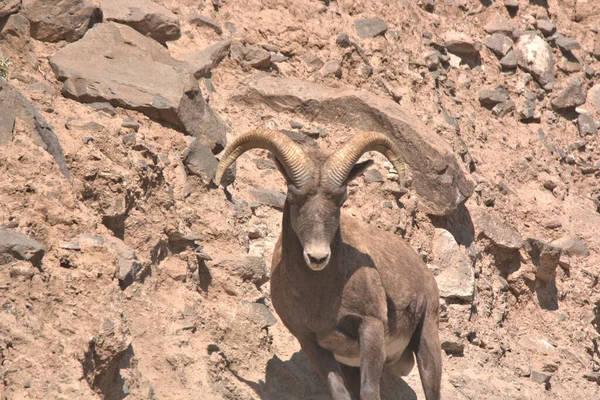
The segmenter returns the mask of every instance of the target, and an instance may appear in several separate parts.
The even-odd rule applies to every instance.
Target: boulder
[[[130,26],[142,34],[152,38],[161,43],[179,39],[181,35],[179,20],[177,16],[163,6],[150,0],[99,0],[104,16],[104,21],[113,21]]]
[[[357,33],[360,38],[366,38],[373,37],[384,34],[388,30],[388,26],[382,19],[378,18],[367,18],[365,19],[358,19],[354,21],[355,28]]]
[[[21,0],[0,0],[0,18],[2,18],[8,15],[13,14],[19,11],[21,4]]]
[[[101,10],[95,2],[83,0],[23,0],[22,5],[23,13],[29,21],[31,25],[31,36],[36,39],[49,42],[56,42],[62,40],[73,42],[78,40],[83,37],[87,30],[95,24],[102,21],[103,14]]]
[[[23,260],[28,261],[37,266],[39,266],[45,254],[45,248],[37,241],[22,233],[7,229],[0,229],[0,265],[7,263],[13,258],[19,260]]]
[[[366,131],[375,131],[388,135],[396,141],[405,161],[409,166],[413,177],[412,186],[421,197],[419,203],[425,212],[437,215],[445,215],[453,212],[473,193],[473,184],[465,176],[448,144],[432,130],[424,127],[421,122],[392,100],[374,95],[370,93],[348,88],[335,88],[291,78],[279,78],[263,76],[251,81],[245,93],[235,96],[233,99],[254,105],[266,105],[276,111],[302,114],[313,120],[326,123],[338,123]]]
[[[183,161],[189,172],[194,175],[198,176],[207,184],[215,177],[218,161],[213,154],[210,148],[200,141],[201,140],[195,139],[190,145],[182,154]]]
[[[182,55],[180,59],[186,63],[187,63],[189,69],[194,75],[196,79],[205,78],[210,77],[213,69],[217,67],[222,60],[229,55],[231,40],[222,40],[211,45],[207,48],[203,50]]]
[[[29,133],[33,141],[45,150],[53,157],[61,172],[69,180],[69,172],[60,142],[51,127],[33,104],[15,88],[9,83],[0,78],[0,147],[8,145],[12,142],[15,124],[19,121],[19,125],[26,127],[25,131]]]
[[[165,121],[204,141],[216,154],[225,147],[227,127],[208,105],[202,95],[197,81],[184,64],[171,58],[167,50],[157,42],[142,35],[129,26],[110,22],[98,25],[81,40],[62,48],[49,61],[58,79],[64,82],[63,95],[85,103],[104,101],[116,106],[139,111],[153,119]]]
[[[548,44],[541,38],[534,34],[525,34],[519,37],[514,49],[519,67],[531,73],[534,77],[545,90],[552,90],[554,83],[554,61],[552,55],[552,50]]]
[[[452,298],[471,301],[474,293],[475,283],[474,271],[470,261],[466,255],[461,251],[460,247],[450,232],[444,229],[435,229],[433,244],[433,262],[435,266],[439,267],[439,271],[434,270],[434,275],[439,288],[440,296],[444,298]]]

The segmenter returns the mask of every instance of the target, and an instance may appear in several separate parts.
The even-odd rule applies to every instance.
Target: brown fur
[[[321,169],[327,157],[319,152],[310,152],[309,156],[313,165],[311,182],[299,189],[289,182],[288,198],[284,206],[282,232],[275,249],[272,266],[271,291],[273,305],[285,325],[298,340],[311,363],[326,382],[335,400],[350,399],[350,391],[356,399],[379,399],[380,380],[384,367],[393,374],[406,375],[412,368],[416,355],[422,382],[427,400],[440,399],[441,353],[438,336],[438,319],[439,297],[436,282],[426,266],[412,248],[398,237],[358,221],[340,212],[347,195],[347,187],[330,187],[323,177]],[[328,248],[330,252],[326,266],[321,270],[310,269],[306,260],[313,260],[307,252],[307,248]],[[363,163],[355,165],[348,181],[361,173],[367,165]],[[355,366],[341,366],[336,357],[346,363],[360,365],[360,373]],[[385,346],[389,342],[393,342],[394,346]]]

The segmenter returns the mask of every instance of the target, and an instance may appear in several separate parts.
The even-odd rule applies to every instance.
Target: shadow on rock
[[[303,353],[299,351],[294,354],[289,361],[284,361],[275,355],[268,361],[264,381],[253,382],[245,379],[233,372],[236,378],[250,386],[262,400],[327,400],[331,399],[328,389],[319,377]],[[402,398],[408,400],[417,400],[416,392],[402,379],[385,373],[382,380],[381,395],[382,400]]]

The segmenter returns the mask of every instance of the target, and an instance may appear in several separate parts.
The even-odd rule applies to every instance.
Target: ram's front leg
[[[360,392],[361,400],[380,400],[380,385],[385,358],[385,335],[383,322],[374,318],[365,318],[362,322],[359,329],[360,357],[361,383],[361,390]]]
[[[298,337],[301,347],[308,359],[319,374],[326,383],[334,400],[351,400],[351,396],[345,384],[339,362],[336,360],[332,352],[319,346],[315,338],[310,337],[302,338]]]

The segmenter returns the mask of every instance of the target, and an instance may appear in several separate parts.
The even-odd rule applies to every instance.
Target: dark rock
[[[569,52],[562,60],[558,67],[560,70],[569,74],[581,71],[583,68],[583,62],[576,56]]]
[[[49,153],[53,157],[61,172],[69,180],[69,173],[61,145],[57,137],[50,126],[31,102],[9,83],[1,79],[0,80],[0,146],[8,145],[12,141],[13,135],[13,131],[16,121],[20,122],[32,136],[33,141]]]
[[[357,33],[360,38],[364,38],[373,37],[384,34],[388,30],[388,26],[382,19],[378,18],[368,18],[366,19],[358,19],[354,21],[354,25]]]
[[[433,258],[433,264],[441,270],[433,271],[439,290],[441,297],[471,301],[474,295],[475,283],[475,278],[472,264],[466,254],[463,253],[451,233],[446,230],[437,228],[435,231],[432,250]]]
[[[541,38],[534,34],[525,34],[520,36],[514,48],[515,53],[519,67],[531,73],[545,90],[552,90],[554,83],[554,61],[552,55],[552,50],[548,44]]]
[[[116,267],[117,267],[115,275],[117,277],[120,286],[123,290],[134,282],[137,276],[148,264],[139,260],[135,251],[124,243],[123,241],[115,237],[111,237],[106,240],[107,245],[114,251],[116,259]]]
[[[262,329],[270,327],[277,323],[277,319],[273,314],[268,307],[263,304],[259,303],[250,303],[246,305],[248,309],[250,319],[259,325]]]
[[[301,129],[303,128],[303,124],[299,122],[292,120],[289,121],[291,129]]]
[[[215,43],[204,50],[186,54],[181,56],[181,60],[187,63],[189,68],[197,80],[203,77],[207,78],[211,76],[211,72],[219,65],[221,61],[229,55],[231,43],[231,40],[227,39]]]
[[[501,57],[500,63],[504,68],[508,69],[512,69],[516,68],[518,64],[515,52],[511,49],[502,59]]]
[[[519,0],[504,0],[504,6],[507,8],[518,8],[519,6]]]
[[[553,220],[546,222],[544,225],[545,228],[550,229],[557,229],[562,227],[562,223],[560,221],[556,220]]]
[[[587,135],[596,135],[598,132],[598,128],[595,121],[592,117],[587,114],[579,114],[577,122],[578,122],[578,128],[580,136],[584,137]]]
[[[122,142],[125,146],[129,147],[132,147],[136,145],[137,139],[135,134],[133,133],[129,133],[122,136]]]
[[[594,77],[595,73],[596,72],[594,68],[588,65],[588,66],[585,67],[584,71],[586,78],[591,79]]]
[[[98,25],[81,40],[59,50],[50,60],[51,65],[58,78],[64,82],[63,93],[66,97],[73,98],[84,103],[106,101],[113,105],[139,111],[152,118],[165,121],[206,142],[216,154],[224,148],[226,141],[225,133],[227,128],[223,121],[215,114],[205,101],[195,78],[181,63],[172,59],[166,49],[153,40],[145,37],[128,26],[110,22]]]
[[[549,36],[553,34],[556,30],[555,26],[551,21],[547,20],[537,20],[537,27],[544,35],[545,36]]]
[[[499,57],[504,57],[511,50],[514,43],[508,36],[503,35],[499,34],[496,34],[486,38],[485,43],[486,47],[487,47],[491,50]]]
[[[488,108],[491,108],[497,104],[505,102],[510,100],[510,96],[508,92],[503,86],[498,86],[493,89],[482,89],[478,92],[479,100],[480,104]]]
[[[223,32],[221,26],[214,20],[212,18],[201,15],[194,14],[190,18],[189,22],[194,25],[201,27],[206,27],[211,29],[220,36]]]
[[[286,195],[283,192],[265,189],[250,189],[250,193],[256,202],[276,208],[283,209],[284,204],[286,199]]]
[[[576,50],[581,48],[579,44],[579,43],[572,39],[570,39],[559,33],[558,33],[553,36],[556,44],[562,51],[569,52],[573,50]]]
[[[495,13],[493,17],[488,21],[484,27],[485,32],[492,34],[500,33],[505,35],[511,34],[514,29],[513,25],[506,20],[501,14]]]
[[[346,33],[344,33],[342,34],[336,38],[336,44],[341,47],[344,48],[346,48],[350,46],[351,45],[351,41],[348,34]]]
[[[497,246],[509,249],[518,249],[523,245],[523,240],[520,234],[514,229],[506,225],[500,220],[481,208],[477,208],[470,211],[478,236],[482,236],[486,237]]]
[[[205,184],[208,184],[215,176],[218,162],[210,148],[200,141],[201,140],[195,139],[185,150],[182,155],[183,161],[186,167],[191,174],[201,177]]]
[[[0,265],[8,263],[11,258],[28,261],[36,266],[40,266],[40,265],[45,253],[45,248],[37,241],[24,234],[16,231],[5,229],[0,229]]]
[[[548,388],[549,388],[550,380],[552,376],[551,374],[546,373],[534,370],[532,370],[531,373],[531,378],[534,382],[538,383],[543,384]]]
[[[419,206],[430,214],[441,215],[453,212],[457,206],[472,194],[473,186],[472,182],[468,181],[460,168],[451,149],[438,135],[422,127],[422,123],[392,100],[376,96],[370,93],[346,88],[332,88],[318,84],[290,78],[261,77],[250,82],[246,93],[233,97],[237,100],[256,105],[266,105],[278,112],[298,113],[318,122],[337,123],[363,130],[381,132],[404,144],[399,146],[403,158],[410,167],[413,178],[412,185],[420,197]]]
[[[305,62],[308,67],[310,73],[311,72],[321,68],[324,64],[324,63],[321,58],[311,53],[309,53],[305,58]]]
[[[86,122],[82,122],[78,120],[69,120],[64,126],[69,130],[93,132],[99,133],[105,129],[103,125],[93,121]]]
[[[78,40],[83,37],[87,30],[97,22],[101,22],[103,14],[99,7],[93,2],[82,0],[23,0],[22,5],[22,11],[25,17],[29,20],[30,24],[31,36],[36,39],[49,42],[56,42],[62,40],[73,42]]]
[[[435,8],[435,0],[418,0],[417,5],[427,12],[433,13],[433,12]]]
[[[231,57],[235,60],[242,66],[247,66],[259,69],[265,68],[271,65],[270,53],[261,47],[255,46],[233,45],[235,46],[231,46]]]
[[[89,106],[93,109],[98,112],[102,112],[110,116],[114,116],[116,115],[116,111],[115,109],[110,103],[106,102],[97,102],[95,103],[90,103]]]
[[[442,349],[443,350],[449,355],[459,356],[463,356],[464,354],[464,344],[461,343],[454,340],[442,340],[440,344]]]
[[[574,108],[585,103],[586,101],[586,95],[583,90],[579,82],[571,82],[568,87],[559,92],[556,96],[551,102],[552,108],[559,110],[563,110],[567,109]]]
[[[524,95],[525,99],[523,107],[519,109],[518,114],[518,119],[523,122],[533,121],[535,115],[536,97],[534,93],[526,92]]]
[[[384,182],[384,179],[381,173],[376,169],[370,169],[364,173],[363,177],[365,182],[369,183],[380,182]]]
[[[131,26],[135,30],[161,43],[179,39],[181,35],[179,20],[177,16],[163,6],[150,0],[98,0],[100,1],[105,21],[112,21]]]
[[[0,18],[16,13],[19,11],[21,4],[21,0],[0,0]]]
[[[291,139],[297,143],[302,144],[304,144],[313,147],[317,147],[318,143],[311,137],[301,132],[286,130],[280,130],[281,132]]]
[[[264,259],[261,257],[247,256],[246,257],[239,259],[220,261],[216,266],[225,268],[235,275],[239,277],[243,280],[253,282],[256,286],[260,286],[269,281],[269,274]]]
[[[122,120],[122,124],[121,125],[122,127],[127,129],[131,129],[136,132],[138,132],[140,127],[140,123],[135,120],[131,118],[127,117]]]
[[[583,378],[591,382],[594,382],[600,384],[600,373],[598,372],[588,372],[590,373],[585,373],[583,374]]]
[[[493,108],[492,111],[493,114],[501,118],[515,110],[515,104],[513,101],[509,100],[508,101],[496,104]]]

